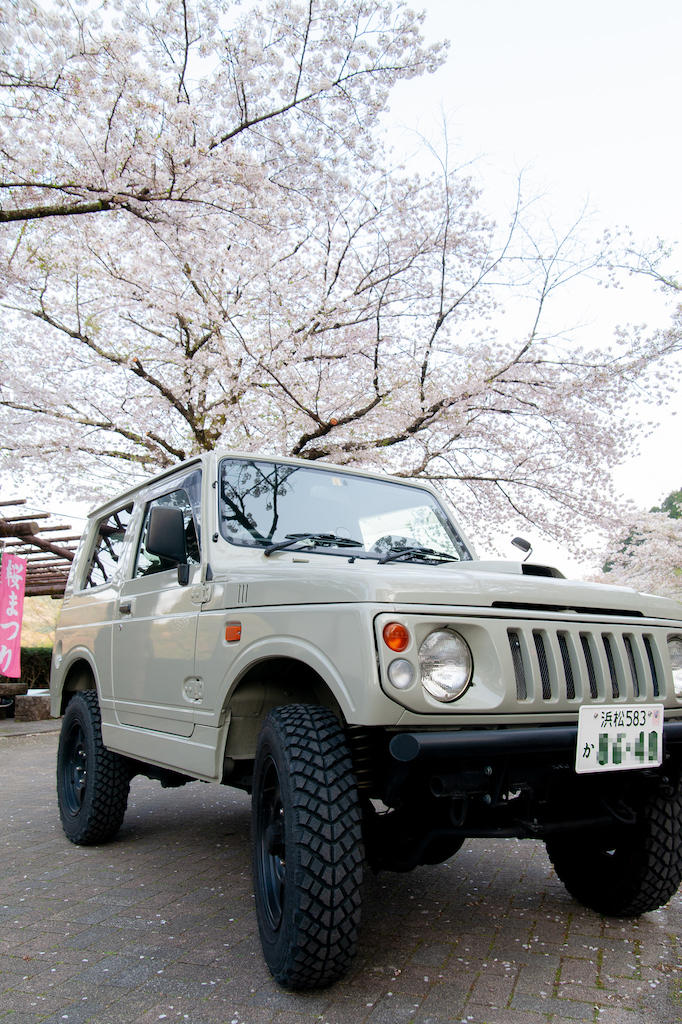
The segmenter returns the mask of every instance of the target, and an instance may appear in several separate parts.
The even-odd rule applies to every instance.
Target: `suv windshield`
[[[393,552],[428,549],[450,560],[468,560],[472,557],[457,530],[436,498],[428,491],[403,484],[358,476],[328,469],[303,467],[259,460],[223,459],[220,465],[220,499],[219,520],[222,537],[234,544],[261,548],[306,546],[328,551],[339,547],[346,555],[383,558]]]

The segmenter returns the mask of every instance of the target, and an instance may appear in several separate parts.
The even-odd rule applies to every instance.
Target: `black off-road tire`
[[[548,854],[557,875],[568,891],[578,902],[606,916],[635,917],[663,906],[675,895],[682,881],[682,791],[678,788],[668,792],[660,791],[641,808],[636,824],[595,831],[575,831],[549,838],[546,843]]]
[[[74,695],[67,706],[62,723],[57,758],[57,795],[62,826],[68,839],[77,845],[88,845],[105,842],[113,838],[121,826],[126,810],[130,781],[130,773],[124,758],[103,746],[101,734],[101,715],[96,691],[81,691]]]
[[[362,873],[364,859],[360,808],[349,750],[342,729],[332,712],[319,706],[292,705],[271,710],[263,724],[258,743],[253,776],[252,860],[257,916],[264,957],[275,980],[286,988],[300,990],[325,987],[346,974],[355,953],[360,914]]]

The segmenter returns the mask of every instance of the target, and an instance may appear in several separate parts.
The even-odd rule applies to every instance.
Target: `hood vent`
[[[552,567],[524,562],[521,565],[523,575],[526,575],[565,579],[565,576],[557,569]]]

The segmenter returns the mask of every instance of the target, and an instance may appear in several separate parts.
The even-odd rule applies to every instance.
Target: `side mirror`
[[[146,548],[149,553],[156,555],[178,566],[178,582],[182,585],[186,585],[189,581],[189,566],[187,562],[187,554],[183,513],[180,509],[167,506],[154,506],[151,510],[149,520],[146,542]]]
[[[532,546],[529,541],[523,538],[519,537],[515,537],[511,541],[512,545],[516,547],[526,554],[525,562],[532,552]]]

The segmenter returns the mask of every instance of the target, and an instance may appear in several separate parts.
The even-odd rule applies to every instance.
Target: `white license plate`
[[[581,706],[579,713],[576,759],[576,773],[590,773],[652,767],[662,764],[663,714],[663,705],[658,704],[615,705]]]

